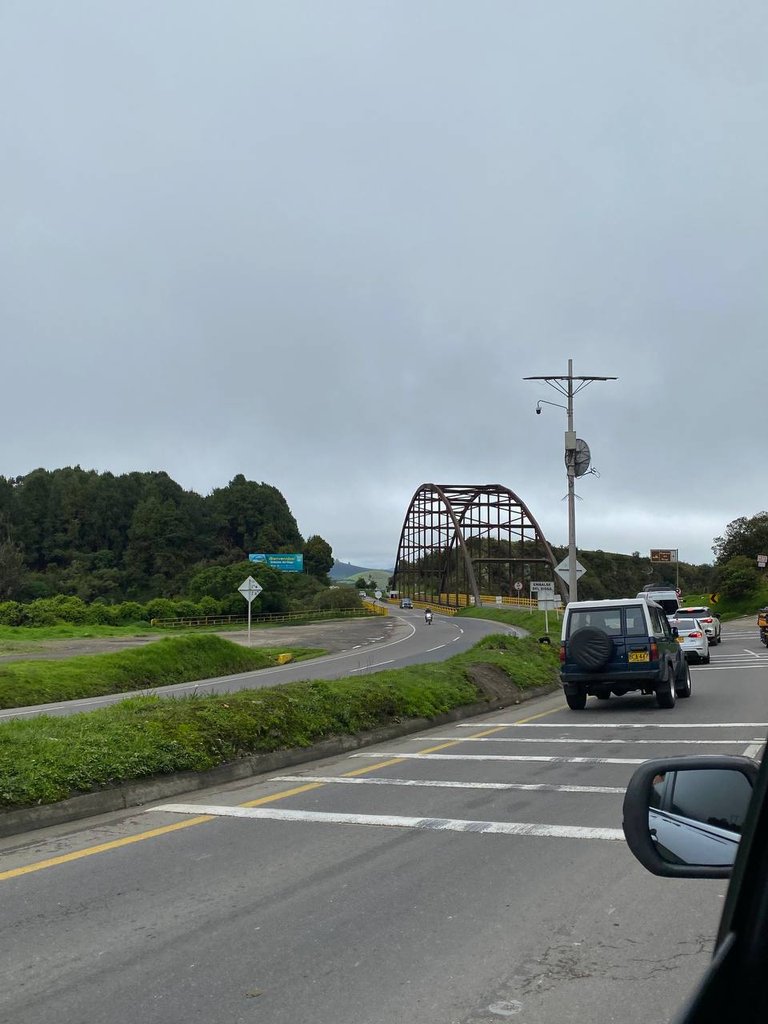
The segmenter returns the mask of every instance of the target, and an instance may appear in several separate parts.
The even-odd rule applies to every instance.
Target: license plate
[[[682,644],[683,643],[685,638],[680,636],[679,635],[676,639],[678,643]]]
[[[630,651],[628,655],[628,662],[649,662],[649,653],[646,651]]]

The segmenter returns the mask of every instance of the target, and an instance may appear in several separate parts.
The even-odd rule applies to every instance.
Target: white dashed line
[[[705,723],[629,723],[620,722],[587,724],[583,723],[558,723],[479,722],[457,723],[456,728],[476,729],[486,727],[509,727],[538,729],[559,729],[564,732],[579,728],[586,729],[598,728],[656,729],[695,729],[718,728],[768,728],[768,722],[739,722]]]
[[[404,779],[345,777],[307,775],[305,776],[283,776],[273,777],[270,781],[276,782],[337,784],[393,786],[485,790],[551,792],[603,794],[623,794],[627,787],[589,786],[545,784],[501,783],[481,782],[464,782],[440,780],[418,780]]]
[[[326,824],[344,824],[455,832],[615,841],[624,841],[624,835],[621,829],[531,823],[381,815],[352,814],[280,809],[268,807],[251,808],[198,804],[168,804],[152,808],[149,812],[158,812],[292,822],[306,822]]]
[[[429,736],[430,741],[449,741],[465,743],[475,742],[480,743],[519,743],[572,744],[612,745],[728,745],[748,743],[762,743],[762,739],[748,738],[720,739],[619,739],[615,738],[607,739],[588,738],[512,737],[493,736],[489,737],[455,736]],[[408,737],[412,742],[424,742],[424,737]]]
[[[645,763],[648,758],[608,758],[586,757],[566,757],[535,755],[472,755],[450,754],[427,754],[383,751],[378,753],[355,753],[348,756],[352,758],[374,758],[379,759],[394,758],[408,760],[444,760],[478,762],[483,761],[576,764],[607,764],[636,765]]]

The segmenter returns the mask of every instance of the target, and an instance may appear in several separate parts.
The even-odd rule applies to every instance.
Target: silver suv
[[[698,619],[704,629],[710,645],[716,645],[721,643],[721,623],[719,617],[707,606],[688,606],[678,608],[675,613],[675,617],[692,617]]]

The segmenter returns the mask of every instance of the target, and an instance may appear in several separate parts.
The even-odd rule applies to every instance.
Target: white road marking
[[[466,736],[430,736],[428,740],[461,742],[498,743],[519,743],[573,744],[652,745],[727,745],[763,742],[758,738],[710,739],[620,739],[614,738],[608,739],[586,738],[515,737],[499,736],[482,737]],[[407,738],[414,742],[424,742],[424,737],[416,736]]]
[[[611,764],[636,765],[645,763],[648,758],[608,758],[586,757],[566,757],[535,755],[472,755],[450,754],[428,754],[386,751],[377,753],[355,753],[348,756],[352,758],[386,758],[436,760],[467,761],[475,762],[484,761],[515,762],[555,763],[564,764],[573,763],[588,764]]]
[[[692,667],[692,671],[706,673],[721,671],[741,671],[754,669],[763,670],[768,666],[757,662],[722,665],[717,665],[711,664],[707,666]]]
[[[425,780],[349,777],[305,775],[306,776],[282,776],[274,777],[270,780],[275,782],[310,783],[320,782],[334,784],[371,785],[461,789],[498,790],[504,791],[513,790],[548,792],[623,794],[627,787],[589,786],[542,784],[471,782],[464,782],[440,780]]]
[[[355,814],[280,809],[269,807],[250,808],[246,807],[180,803],[163,805],[149,809],[150,812],[159,812],[230,817],[261,820],[378,826],[431,830],[545,837],[624,841],[624,835],[622,829],[516,822],[490,821],[424,817]]]
[[[349,675],[359,672],[367,672],[379,667],[394,663],[394,659],[390,659],[390,660],[383,662],[376,663],[368,666],[363,666],[356,668],[350,669]]]
[[[744,756],[756,759],[763,745],[763,742],[752,744],[746,748],[743,752]]]
[[[617,728],[640,729],[679,729],[734,728],[768,728],[768,722],[734,722],[712,723],[632,723],[618,722],[589,724],[583,723],[560,723],[496,722],[475,722],[457,723],[456,728],[474,729],[488,727],[509,727],[538,729],[558,729],[562,730],[602,728],[607,729]]]

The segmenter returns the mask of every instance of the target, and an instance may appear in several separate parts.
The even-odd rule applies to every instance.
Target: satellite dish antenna
[[[569,455],[573,458],[574,472],[574,477],[580,477],[586,474],[589,470],[591,458],[590,450],[588,444],[583,440],[577,437],[576,442],[576,447],[573,452],[572,457],[570,451],[566,451],[565,458],[566,466],[569,466]]]

